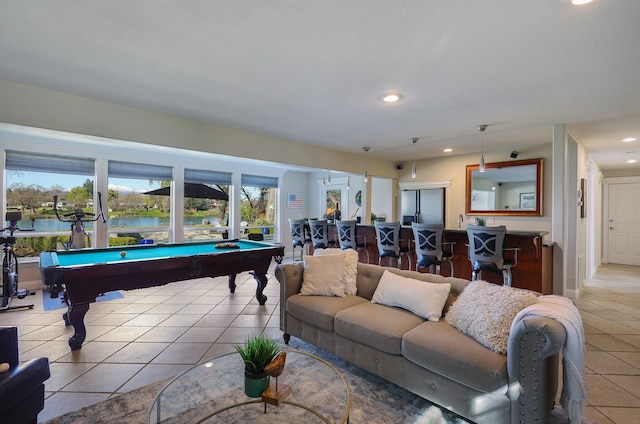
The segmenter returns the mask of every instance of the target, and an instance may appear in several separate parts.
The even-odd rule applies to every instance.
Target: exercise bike
[[[86,241],[87,237],[90,241],[90,236],[85,230],[85,223],[98,221],[101,218],[103,223],[107,223],[102,208],[101,193],[98,191],[99,212],[97,215],[87,212],[85,212],[81,209],[76,209],[72,212],[61,215],[58,213],[57,204],[58,197],[56,194],[53,199],[53,210],[58,220],[62,222],[70,224],[71,230],[69,240],[63,243],[64,250],[77,249],[82,249],[87,247]],[[50,298],[57,298],[60,292],[64,292],[63,281],[57,281],[49,284],[47,290],[50,294]]]
[[[16,241],[14,234],[15,231],[34,231],[36,228],[25,229],[19,228],[17,224],[22,218],[22,213],[19,211],[6,212],[6,219],[9,223],[9,226],[2,229],[2,237],[0,237],[0,243],[2,246],[3,255],[2,270],[2,292],[0,309],[0,313],[12,310],[21,309],[31,309],[35,306],[32,304],[25,305],[11,306],[11,300],[15,297],[22,299],[29,295],[36,294],[26,289],[19,289],[18,284],[18,260],[15,254],[14,249]]]
[[[92,213],[86,212],[79,208],[72,212],[60,216],[57,207],[57,195],[54,196],[54,201],[53,210],[56,216],[59,221],[71,224],[71,231],[69,240],[63,244],[64,250],[75,249],[81,249],[86,247],[85,237],[90,239],[90,235],[85,230],[85,223],[92,222],[102,219],[102,223],[106,223],[102,208],[101,193],[98,191],[99,213],[96,215]]]

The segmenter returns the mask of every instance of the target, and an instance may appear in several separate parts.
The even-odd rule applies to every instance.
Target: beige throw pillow
[[[510,328],[513,320],[519,311],[537,302],[537,296],[533,293],[506,286],[502,286],[482,281],[474,281],[467,286],[450,308],[445,318],[448,323],[490,349],[501,354],[506,354]]]
[[[394,306],[409,310],[415,314],[431,321],[437,322],[441,317],[445,303],[448,297],[451,287],[450,283],[432,283],[410,278],[404,277],[385,270],[380,280],[372,298],[371,302],[382,304],[388,306]]]
[[[303,280],[300,295],[339,296],[340,297],[344,296],[344,287],[342,279],[344,264],[344,256],[333,255],[329,256],[304,256],[304,267]]]
[[[357,287],[356,283],[357,277],[357,273],[358,253],[352,249],[348,249],[344,250],[336,248],[331,248],[327,249],[314,249],[314,256],[322,256],[339,255],[344,258],[344,264],[342,276],[341,278],[344,286],[344,293],[353,295],[357,294]]]

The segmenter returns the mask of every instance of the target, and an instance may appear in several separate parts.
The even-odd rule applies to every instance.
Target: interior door
[[[608,250],[608,263],[631,265],[640,265],[640,183],[624,183],[620,184],[609,184],[609,197]]]

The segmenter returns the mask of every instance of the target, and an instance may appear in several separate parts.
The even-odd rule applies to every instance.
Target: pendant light
[[[415,159],[415,145],[419,139],[420,138],[412,138],[411,141],[413,145],[413,162],[411,170],[411,178],[416,180],[417,174]]]
[[[481,132],[482,136],[481,141],[482,145],[481,146],[482,150],[480,162],[479,167],[479,172],[483,173],[486,171],[484,155],[484,141],[483,143],[484,136],[483,136],[485,129],[486,131],[487,125],[485,124],[481,124],[483,125],[478,125],[477,129]]]
[[[365,167],[363,176],[363,180],[364,182],[368,182],[367,160],[367,153],[370,149],[370,147],[368,146],[366,146],[362,148],[365,153]]]

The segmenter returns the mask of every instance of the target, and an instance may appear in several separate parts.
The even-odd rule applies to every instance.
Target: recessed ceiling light
[[[635,159],[629,159],[631,160],[627,160],[627,163],[633,164],[631,163],[635,163],[638,161]]]
[[[623,138],[622,142],[631,142],[636,141],[636,138],[632,137],[629,137],[624,139]]]
[[[443,150],[444,152],[448,153],[453,151],[453,149],[451,148],[447,148]]]
[[[400,100],[402,97],[400,94],[392,93],[388,94],[386,94],[379,97],[379,100],[386,103],[394,103]]]
[[[582,5],[587,4],[593,1],[594,0],[571,0],[571,4],[576,5]]]

